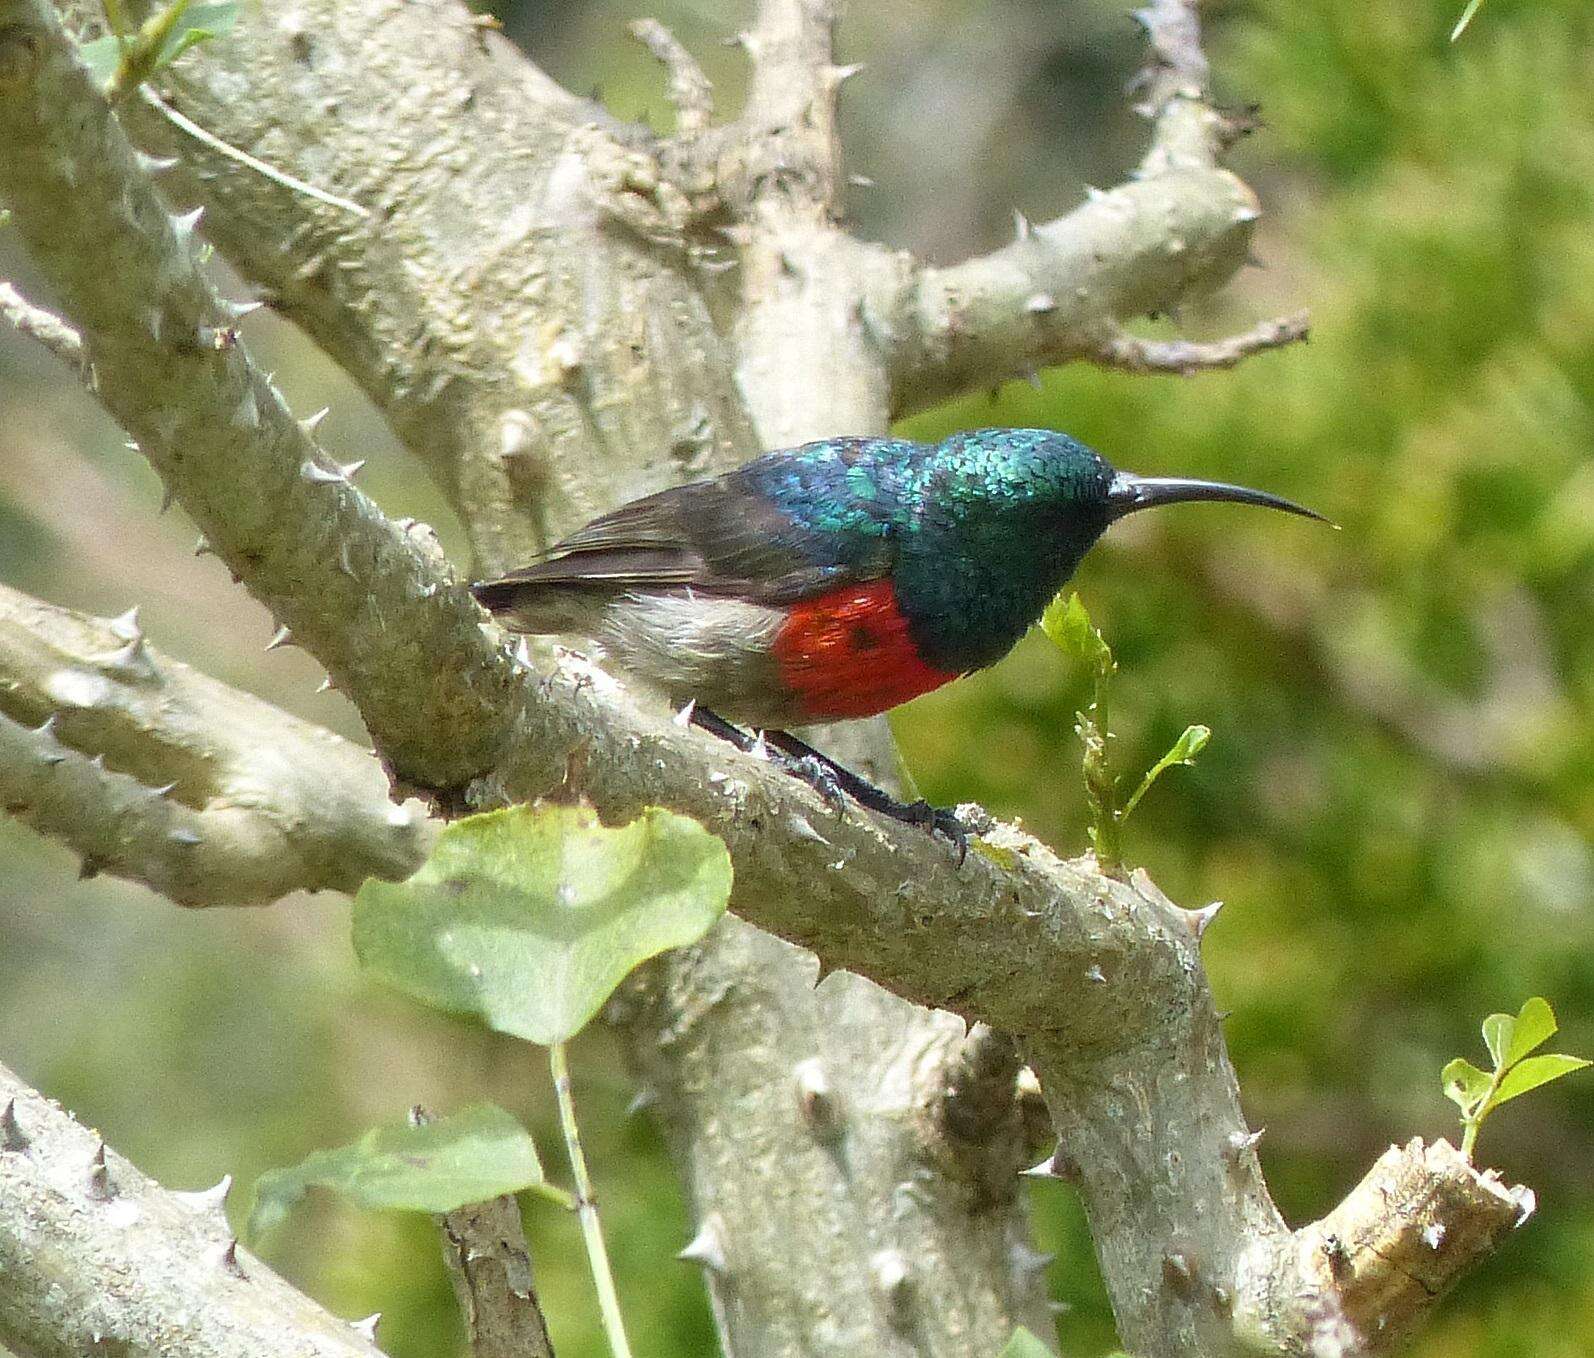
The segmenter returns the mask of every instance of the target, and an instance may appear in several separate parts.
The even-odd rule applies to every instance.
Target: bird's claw
[[[899,817],[908,823],[922,826],[932,834],[942,836],[955,848],[958,867],[962,866],[967,857],[970,829],[952,809],[932,806],[927,800],[921,798],[915,802],[903,805],[904,814]]]
[[[820,759],[809,756],[791,760],[786,766],[790,772],[814,788],[825,800],[830,807],[839,813],[845,809],[847,800],[845,791],[833,770]]]

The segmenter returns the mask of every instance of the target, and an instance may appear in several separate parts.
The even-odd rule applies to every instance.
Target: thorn
[[[840,1107],[820,1058],[811,1056],[798,1063],[794,1070],[794,1075],[800,1109],[812,1132],[821,1139],[835,1136],[840,1130]]]
[[[171,485],[163,483],[161,500],[158,513],[164,514],[171,508],[175,498],[175,491]]]
[[[715,1273],[724,1274],[728,1269],[723,1249],[718,1214],[710,1213],[703,1221],[696,1235],[675,1257],[681,1261],[698,1264]]]
[[[1162,1274],[1166,1286],[1178,1297],[1188,1299],[1192,1293],[1195,1279],[1191,1264],[1185,1254],[1175,1251],[1164,1255],[1162,1263]]]
[[[1086,973],[1087,979],[1094,983],[1101,984],[1106,984],[1106,978],[1100,966],[1093,963]]]
[[[145,326],[155,343],[160,344],[163,325],[163,316],[161,311],[157,306],[147,312],[145,318]]]
[[[314,484],[332,484],[345,483],[346,479],[341,468],[335,470],[326,468],[311,460],[307,460],[301,464],[300,473],[302,478]]]
[[[168,836],[169,841],[180,846],[187,847],[196,846],[202,842],[202,838],[199,834],[188,828],[182,827],[170,832]]]
[[[1265,1128],[1259,1128],[1253,1132],[1245,1133],[1238,1132],[1230,1134],[1225,1143],[1225,1152],[1230,1160],[1237,1163],[1245,1153],[1254,1151],[1265,1132]]]
[[[887,1249],[876,1252],[870,1259],[869,1266],[872,1279],[876,1289],[886,1304],[892,1321],[899,1324],[903,1318],[912,1295],[912,1277],[910,1265],[900,1250]]]
[[[1087,200],[1092,203],[1101,201],[1105,199],[1109,196],[1108,192],[1091,185],[1087,184],[1084,186]]]
[[[102,774],[106,772],[105,756],[103,752],[97,752],[89,761],[91,767],[97,772]]]
[[[843,65],[833,65],[826,68],[824,74],[825,78],[831,89],[834,89],[866,68],[863,62]]]
[[[1518,1186],[1515,1191],[1518,1213],[1513,1225],[1513,1229],[1521,1227],[1535,1213],[1537,1204],[1536,1193],[1532,1188],[1525,1186]]]
[[[155,175],[161,174],[171,170],[181,163],[178,157],[159,157],[135,150],[135,159],[140,168],[148,174]]]
[[[1024,375],[1025,379],[1033,389],[1039,392],[1044,392],[1044,387],[1041,378],[1037,370],[1033,368],[1025,369]]]
[[[15,1109],[16,1101],[13,1096],[0,1111],[0,1151],[9,1152],[21,1152],[29,1146],[29,1140],[20,1128]]]
[[[1028,298],[1025,303],[1025,310],[1031,314],[1040,315],[1048,314],[1056,310],[1058,306],[1056,299],[1052,294],[1045,292],[1039,292]]]
[[[787,820],[787,827],[795,837],[817,843],[828,847],[830,842],[813,825],[805,816],[794,812]]]
[[[180,241],[187,243],[192,237],[204,215],[204,209],[202,205],[185,214],[174,214],[170,219],[173,229]]]
[[[761,730],[755,731],[755,737],[747,752],[750,757],[767,762],[770,758],[769,748],[766,742],[765,733]]]
[[[89,1197],[97,1201],[108,1201],[112,1195],[108,1174],[105,1145],[102,1139],[98,1144],[96,1151],[91,1161],[86,1192]]]
[[[247,301],[232,301],[223,299],[220,304],[223,313],[231,320],[238,321],[264,308],[267,303],[258,299]]]
[[[192,553],[196,557],[201,557],[208,554],[214,555],[214,552],[205,535],[199,535]]]
[[[144,664],[147,660],[143,650],[143,640],[141,636],[127,642],[124,646],[104,656],[100,663],[106,668],[123,669],[138,667]]]
[[[1199,941],[1215,919],[1223,905],[1223,901],[1215,901],[1203,908],[1186,912],[1186,917],[1195,938]]]
[[[349,1326],[356,1334],[367,1342],[374,1344],[376,1340],[377,1328],[380,1322],[382,1313],[376,1312],[362,1319],[349,1322]]]
[[[359,459],[347,464],[343,464],[340,468],[343,478],[351,483],[353,479],[366,464],[367,459]]]
[[[333,691],[335,686],[330,676],[326,676],[317,687],[316,694]]]
[[[232,1237],[221,1251],[219,1261],[221,1269],[226,1273],[238,1279],[246,1279],[248,1275],[244,1271],[238,1258],[238,1240]]]
[[[1054,1253],[1033,1250],[1026,1242],[1018,1241],[1011,1247],[1009,1258],[1013,1270],[1020,1275],[1042,1272],[1057,1258]]]
[[[233,1184],[233,1179],[230,1174],[223,1176],[219,1182],[207,1189],[192,1191],[173,1190],[172,1196],[185,1205],[196,1211],[223,1211]]]
[[[866,175],[856,173],[848,174],[848,181],[851,185],[862,188],[871,188],[875,186],[875,181],[870,177]]]
[[[635,1117],[657,1102],[658,1096],[655,1090],[645,1086],[639,1088],[628,1103],[625,1112],[627,1118]]]
[[[52,711],[38,727],[34,729],[34,734],[54,739],[58,722],[58,714]]]
[[[1021,1177],[1041,1179],[1063,1179],[1067,1176],[1059,1172],[1058,1166],[1063,1157],[1063,1149],[1060,1141],[1051,1154],[1030,1168],[1020,1171]]]
[[[278,628],[266,645],[264,649],[267,652],[292,644],[292,631],[284,624]]]
[[[1232,218],[1233,223],[1238,225],[1251,223],[1259,219],[1262,214],[1259,207],[1248,205],[1237,208]]]
[[[161,798],[166,798],[178,785],[175,780],[166,784],[151,789],[152,795]]]
[[[318,427],[328,414],[330,410],[329,406],[322,408],[311,415],[298,421],[301,430],[308,436],[312,436]]]
[[[673,724],[684,729],[690,725],[696,704],[696,699],[689,699],[685,705],[671,717]]]
[[[108,621],[109,630],[125,642],[136,642],[142,639],[143,633],[139,620],[139,606],[135,605],[122,614]]]
[[[1034,234],[1033,225],[1022,211],[1015,207],[1013,211],[1014,228],[1016,241],[1023,241],[1032,238]]]

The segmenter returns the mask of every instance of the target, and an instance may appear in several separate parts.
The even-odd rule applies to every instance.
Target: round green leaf
[[[732,870],[724,844],[691,819],[654,807],[626,827],[605,828],[589,808],[520,806],[463,819],[445,829],[428,861],[403,884],[367,880],[356,897],[353,920],[355,950],[362,964],[415,997],[449,1010],[478,1015],[493,1028],[545,1045],[566,1041],[584,1026],[629,972],[645,959],[701,938],[726,909]]]
[[[1589,1066],[1589,1060],[1562,1054],[1545,1054],[1529,1057],[1514,1065],[1501,1081],[1490,1103],[1491,1109],[1542,1085]]]
[[[1525,1001],[1512,1026],[1512,1035],[1508,1044],[1504,1065],[1514,1065],[1554,1035],[1558,1026],[1551,1006],[1544,998],[1535,996]]]
[[[1443,1091],[1465,1113],[1472,1111],[1487,1096],[1491,1083],[1491,1077],[1463,1058],[1455,1058],[1444,1067],[1441,1075]]]
[[[312,1185],[338,1190],[363,1207],[378,1209],[409,1209],[443,1213],[463,1205],[538,1186],[544,1178],[532,1138],[510,1114],[493,1104],[475,1105],[450,1116],[418,1125],[411,1122],[372,1129],[352,1145],[314,1152],[298,1165],[265,1173],[259,1178],[245,1234],[252,1240],[279,1223]]]

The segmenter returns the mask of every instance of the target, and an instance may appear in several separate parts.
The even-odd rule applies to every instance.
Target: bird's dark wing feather
[[[476,598],[494,612],[526,604],[529,593],[547,589],[586,589],[602,594],[685,586],[702,593],[774,605],[788,604],[851,582],[878,578],[889,569],[890,554],[882,551],[874,561],[842,561],[821,535],[781,510],[737,471],[712,480],[673,488],[635,501],[596,519],[552,547],[541,558],[497,580],[472,586]]]

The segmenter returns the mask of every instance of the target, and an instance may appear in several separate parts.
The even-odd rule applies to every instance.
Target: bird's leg
[[[922,826],[945,837],[956,847],[959,865],[967,854],[968,829],[951,809],[936,808],[922,798],[912,803],[906,803],[892,796],[788,732],[768,729],[764,734],[766,744],[803,768],[805,779],[819,786],[815,778],[807,776],[807,769],[831,780],[835,785],[864,807],[905,823]]]
[[[839,809],[845,802],[845,789],[837,774],[850,778],[864,787],[869,786],[821,756],[812,757],[791,755],[769,738],[783,733],[765,732],[763,743],[767,749],[773,749],[778,757],[774,761],[785,772],[807,783]],[[689,719],[691,723],[747,753],[756,753],[761,742],[758,738],[706,708],[695,706]]]
[[[967,854],[968,830],[952,811],[933,807],[923,799],[911,804],[901,802],[786,731],[766,730],[763,734],[763,744],[782,757],[777,761],[783,770],[809,784],[829,800],[839,803],[846,794],[868,809],[909,824],[922,826],[947,838],[955,846],[960,866]],[[759,739],[705,707],[694,706],[690,719],[691,723],[746,752],[754,751]]]

